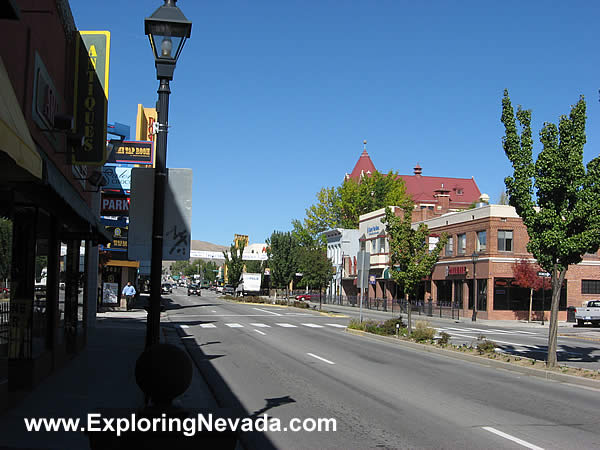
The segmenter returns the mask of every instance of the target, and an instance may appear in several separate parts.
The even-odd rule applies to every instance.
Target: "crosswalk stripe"
[[[309,323],[302,323],[303,326],[314,328],[321,328],[324,326],[315,324]]]
[[[329,323],[324,324],[332,327],[341,328],[346,328],[346,326],[344,325]]]
[[[250,325],[261,328],[268,328],[271,326],[266,324],[260,323],[250,323]]]
[[[244,326],[238,323],[225,323],[225,325],[231,328],[241,328]]]
[[[215,325],[211,323],[203,323],[205,324],[200,324],[200,327],[205,328],[216,328],[216,325]]]
[[[298,326],[287,323],[277,323],[276,325],[280,326],[281,327],[290,328],[294,328]]]

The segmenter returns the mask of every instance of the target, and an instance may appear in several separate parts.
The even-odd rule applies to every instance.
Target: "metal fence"
[[[461,305],[452,302],[412,301],[410,305],[412,314],[430,317],[442,317],[455,319],[459,319],[462,309]],[[395,314],[408,313],[408,302],[404,299],[365,298],[363,300],[363,308],[370,310],[389,312]],[[356,307],[360,307],[360,297],[356,296],[339,296],[333,297],[327,296],[323,296],[323,303],[345,306]]]
[[[9,332],[10,310],[10,301],[1,301],[0,304],[0,344],[8,344]]]

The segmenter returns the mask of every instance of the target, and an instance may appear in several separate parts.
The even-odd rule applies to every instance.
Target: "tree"
[[[289,296],[289,285],[298,270],[297,261],[297,250],[298,244],[291,232],[286,232],[274,231],[269,239],[267,239],[267,251],[269,268],[271,269],[270,280],[271,284],[277,288],[286,288],[286,296]]]
[[[536,272],[540,271],[540,267],[536,264],[529,263],[527,260],[522,259],[513,264],[513,274],[516,286],[517,285],[524,288],[530,289],[529,309],[528,318],[528,322],[531,322],[532,308],[532,299],[534,290],[538,290],[543,288],[544,279],[538,276]]]
[[[385,175],[376,171],[370,176],[363,175],[360,180],[348,179],[344,180],[341,186],[336,188],[332,187],[321,189],[317,195],[317,203],[307,209],[303,227],[315,240],[318,234],[329,229],[338,227],[345,228],[358,228],[359,216],[366,213],[388,206],[403,206],[412,201],[406,191],[404,181],[393,171]]]
[[[0,217],[0,280],[3,281],[10,277],[12,254],[12,222],[8,219]]]
[[[263,267],[263,262],[259,260],[249,260],[251,261],[246,261],[245,266],[247,274],[248,273],[262,273],[264,268]]]
[[[235,289],[239,285],[240,281],[241,274],[243,273],[244,263],[242,258],[243,252],[245,245],[241,240],[238,246],[231,243],[229,255],[227,252],[223,252],[225,259],[225,263],[227,270],[228,283],[232,285]]]
[[[534,164],[532,157],[531,111],[518,108],[516,117],[522,129],[521,136],[517,129],[514,112],[507,89],[502,100],[502,121],[506,133],[503,139],[503,150],[513,165],[514,175],[504,178],[510,202],[527,227],[529,238],[527,248],[534,256],[542,268],[552,274],[552,293],[547,362],[547,367],[555,367],[557,363],[556,353],[558,313],[560,293],[569,265],[580,263],[584,254],[596,252],[600,245],[600,213],[597,208],[600,203],[600,157],[593,158],[584,168],[583,159],[583,149],[585,142],[586,105],[583,96],[571,109],[570,116],[561,115],[558,127],[551,123],[545,123],[540,133],[540,140],[543,147]]]
[[[176,275],[177,277],[181,274],[185,275],[186,270],[190,265],[189,261],[187,260],[180,260],[172,263],[171,268],[171,273]]]
[[[501,205],[509,205],[509,199],[507,194],[506,191],[502,191],[499,196],[498,200],[498,204]]]
[[[411,299],[415,296],[419,284],[426,278],[431,276],[433,268],[439,258],[440,253],[448,241],[448,237],[445,233],[440,236],[434,248],[430,248],[429,231],[427,225],[420,223],[415,230],[411,223],[412,215],[412,208],[404,208],[404,217],[399,217],[394,215],[390,208],[386,208],[385,217],[382,222],[386,224],[386,230],[390,245],[390,273],[394,281],[403,289],[408,305],[408,327],[410,333],[411,323]]]
[[[302,274],[301,285],[318,288],[319,292],[320,306],[321,308],[321,302],[322,288],[328,285],[334,271],[331,260],[327,256],[326,250],[320,248],[298,247],[298,269]]]

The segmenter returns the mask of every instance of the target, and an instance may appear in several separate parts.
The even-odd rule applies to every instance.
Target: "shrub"
[[[293,304],[294,307],[301,308],[310,308],[310,305],[307,303],[300,301],[294,301]]]
[[[428,322],[422,321],[417,321],[416,324],[415,329],[412,333],[411,336],[415,341],[420,342],[432,342],[436,332],[436,330],[428,326]]]
[[[451,336],[448,333],[444,332],[442,332],[438,341],[438,344],[442,346],[446,346],[450,343],[449,342]]]
[[[482,338],[484,339],[478,339],[478,342],[476,347],[479,353],[482,354],[487,353],[491,353],[495,351],[496,346],[495,342]]]
[[[405,327],[403,323],[402,318],[396,318],[392,319],[389,319],[382,323],[380,327],[383,335],[395,335],[397,331],[396,326],[398,323],[400,326],[400,331]]]

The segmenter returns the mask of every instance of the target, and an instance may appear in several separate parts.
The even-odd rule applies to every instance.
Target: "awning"
[[[15,162],[19,166],[26,170],[38,179],[42,179],[42,160],[38,152],[31,136],[20,106],[15,94],[3,61],[0,56],[0,150],[10,156]]]
[[[390,274],[390,270],[389,268],[385,268],[382,274],[382,278],[385,279],[389,279],[391,278]]]

